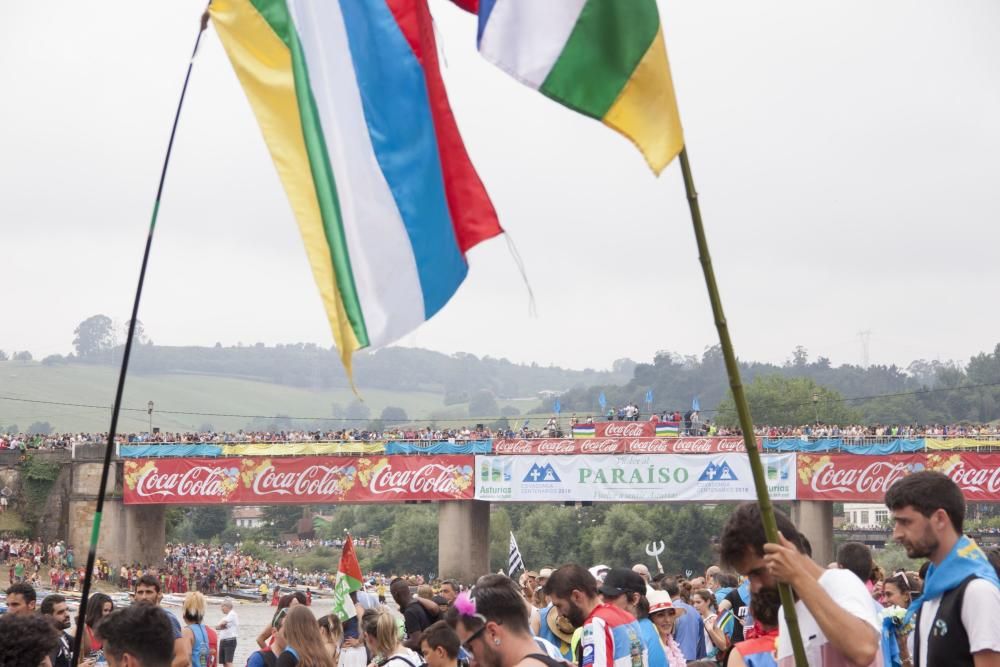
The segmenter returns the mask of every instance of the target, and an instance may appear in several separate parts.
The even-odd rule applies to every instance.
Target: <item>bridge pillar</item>
[[[439,553],[438,566],[439,578],[453,578],[465,584],[474,584],[478,577],[490,572],[489,540],[490,536],[490,506],[488,502],[474,500],[472,501],[444,501],[439,503],[439,519],[438,542]]]
[[[812,556],[815,561],[824,567],[834,560],[833,521],[833,503],[824,501],[802,501],[793,501],[792,514],[792,521],[803,535],[808,539],[812,548]]]

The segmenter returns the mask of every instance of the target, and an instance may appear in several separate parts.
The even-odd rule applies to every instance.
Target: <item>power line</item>
[[[378,419],[373,417],[357,418],[347,418],[327,416],[254,415],[250,414],[170,410],[158,409],[157,414],[186,416],[240,418],[245,419],[285,419],[307,421],[368,422]],[[825,404],[855,402],[897,397],[918,396],[947,392],[1000,387],[1000,381],[973,385],[965,385],[954,387],[927,388],[913,391],[889,393],[855,397],[825,398],[820,401]],[[522,419],[548,419],[548,412],[511,416],[448,417],[400,420],[402,424],[448,422],[472,423],[494,421],[505,418],[514,421]],[[5,395],[0,395],[0,400],[25,403],[90,409],[108,411],[108,405],[100,405],[53,401]],[[775,404],[770,407],[800,407],[812,405],[812,400],[796,403],[792,402]],[[121,411],[146,413],[148,408],[130,408],[122,407]],[[719,409],[704,409],[700,413],[718,413]],[[667,410],[661,409],[653,412],[662,412]]]

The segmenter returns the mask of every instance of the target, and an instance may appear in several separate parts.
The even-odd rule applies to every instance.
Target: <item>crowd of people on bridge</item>
[[[118,434],[115,441],[121,444],[252,444],[330,442],[429,441],[478,441],[496,438],[557,438],[570,437],[573,426],[594,424],[594,416],[579,417],[574,414],[568,417],[565,424],[556,415],[532,426],[529,420],[503,428],[489,428],[482,424],[452,428],[403,427],[372,431],[360,429],[302,431],[170,432]],[[1000,424],[901,424],[841,425],[818,422],[796,426],[754,426],[757,438],[798,438],[807,439],[830,438],[869,440],[877,438],[945,438],[1000,439]],[[0,433],[0,450],[9,449],[22,451],[72,449],[78,445],[104,444],[108,435],[99,433],[74,433],[52,434]],[[677,436],[706,437],[739,437],[742,433],[739,428],[722,426],[703,419],[697,411],[664,411],[650,416],[649,421],[677,423]],[[606,421],[636,421],[640,416],[637,405],[629,404],[626,408],[609,408]]]
[[[916,665],[992,665],[1000,661],[1000,552],[983,551],[963,534],[965,502],[958,486],[944,474],[924,470],[901,479],[888,490],[884,501],[894,520],[894,537],[913,559],[926,559],[919,571],[881,572],[866,544],[851,542],[841,545],[832,564],[813,561],[809,542],[784,513],[775,512],[780,543],[767,543],[759,504],[746,502],[734,510],[718,537],[719,561],[698,572],[654,573],[644,563],[586,566],[570,564],[516,572],[518,578],[486,573],[474,582],[402,578],[374,579],[354,594],[343,617],[333,614],[331,602],[294,589],[276,600],[273,620],[262,628],[247,666],[310,667],[561,667],[677,667],[684,665],[786,666],[794,664],[793,643],[777,586],[782,582],[792,589],[807,664],[813,667]],[[205,596],[192,590],[184,594],[181,619],[159,607],[165,596],[161,572],[145,572],[133,583],[134,598],[124,610],[100,593],[91,598],[84,620],[88,667],[104,656],[112,666],[155,667],[232,666],[239,621],[232,599],[223,600],[221,618],[207,624]],[[40,600],[30,583],[14,583],[6,591],[6,613],[0,619],[0,665],[69,666],[69,615],[65,596],[53,593]],[[253,568],[253,564],[195,545],[172,545],[165,566],[192,558],[220,562],[225,567]]]

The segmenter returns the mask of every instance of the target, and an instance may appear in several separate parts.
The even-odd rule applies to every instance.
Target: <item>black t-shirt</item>
[[[425,607],[419,601],[413,601],[404,609],[404,619],[407,636],[412,637],[417,633],[422,631],[431,625],[432,621]]]
[[[747,618],[749,608],[743,601],[738,588],[734,588],[725,596],[724,600],[729,601],[733,613],[736,617],[734,624],[733,634],[731,640],[733,644],[744,640],[743,623]]]

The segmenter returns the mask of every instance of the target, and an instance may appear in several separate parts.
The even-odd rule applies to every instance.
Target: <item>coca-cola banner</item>
[[[543,439],[493,439],[493,453],[505,455],[570,454],[666,454],[679,453],[696,454],[736,452],[745,452],[745,446],[741,437],[691,437],[669,438],[634,437],[630,438]]]
[[[289,503],[351,503],[473,499],[473,455],[415,457],[254,457],[211,459],[133,459],[125,461],[124,500],[126,504],[203,504],[226,503],[264,504]]]
[[[857,501],[881,502],[888,488],[902,477],[927,467],[928,458],[925,454],[895,455],[875,458],[870,456],[843,454],[830,454],[820,455],[798,454],[797,473],[797,495],[800,500]]]
[[[662,422],[658,424],[647,421],[610,421],[579,424],[572,426],[571,433],[573,438],[652,437],[670,437],[678,435],[678,424],[671,422]]]
[[[578,501],[643,502],[748,500],[756,497],[748,457],[743,454],[680,454],[548,456],[476,456],[476,498],[495,502],[554,501]],[[774,500],[795,500],[795,454],[763,454],[769,492]]]

